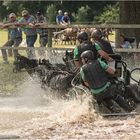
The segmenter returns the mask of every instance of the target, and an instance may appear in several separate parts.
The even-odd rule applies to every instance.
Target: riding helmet
[[[86,32],[82,32],[78,34],[77,39],[80,40],[84,41],[88,40],[88,34]]]
[[[102,37],[102,32],[98,29],[96,30],[94,30],[91,35],[92,38],[96,38],[101,39]]]
[[[88,51],[84,51],[81,55],[81,58],[85,58],[83,59],[87,58],[89,60],[93,60],[94,59],[94,55],[92,51],[90,50],[86,50]]]

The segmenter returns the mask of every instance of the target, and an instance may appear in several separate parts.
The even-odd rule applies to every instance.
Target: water
[[[53,93],[49,93],[49,90],[47,91],[42,90],[37,82],[29,78],[19,89],[18,92],[20,92],[20,96],[10,97],[6,97],[0,98],[0,135],[14,135],[19,136],[22,138],[37,138],[46,136],[47,135],[43,133],[40,131],[44,131],[44,129],[52,129],[60,125],[67,124],[77,121],[78,121],[81,116],[84,116],[88,118],[87,113],[90,117],[89,112],[94,114],[94,110],[92,111],[88,111],[90,110],[89,105],[90,99],[89,97],[85,97],[83,101],[76,99],[78,100],[68,100],[70,101],[63,100],[56,98],[54,98]],[[39,133],[40,136],[36,136],[36,133]],[[94,118],[94,115],[91,116]]]
[[[91,97],[85,95],[81,103],[81,98],[76,100],[71,100],[67,101],[56,97],[56,92],[55,94],[48,89],[46,91],[40,88],[40,84],[35,80],[28,78],[22,85],[18,87],[17,93],[10,97],[0,97],[0,138],[3,136],[7,137],[18,136],[22,139],[37,139],[41,140],[48,139],[54,140],[59,139],[90,139],[120,139],[124,140],[133,139],[140,139],[139,127],[140,129],[140,115],[134,116],[120,117],[116,117],[104,118],[100,115],[96,113],[94,109],[91,106]],[[139,74],[134,74],[135,78],[139,76]]]
[[[18,136],[22,139],[55,139],[53,140],[60,139],[119,139],[135,139],[140,137],[139,129],[140,125],[140,117],[139,115],[135,117],[133,116],[109,118],[104,118],[95,112],[93,108],[91,108],[90,104],[91,98],[88,96],[84,96],[82,103],[80,99],[74,100],[70,100],[68,101],[54,98],[53,93],[49,93],[49,90],[45,91],[41,89],[39,84],[35,81],[29,78],[24,84],[19,87],[20,96],[10,97],[4,97],[0,99],[0,137],[5,136]]]

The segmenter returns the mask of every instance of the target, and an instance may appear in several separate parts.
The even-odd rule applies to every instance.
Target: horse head
[[[18,55],[16,58],[16,59],[13,64],[14,65],[13,72],[17,72],[23,70],[21,69],[26,69],[26,71],[30,74],[34,72],[34,68],[38,66],[38,61],[34,59],[32,60],[31,60],[24,56]]]
[[[73,51],[70,51],[66,50],[65,57],[63,57],[63,60],[67,67],[70,72],[75,73],[77,69],[74,63],[73,56]]]

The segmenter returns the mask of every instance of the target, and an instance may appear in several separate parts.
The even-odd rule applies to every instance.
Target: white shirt
[[[123,45],[122,43],[121,46],[123,48],[132,48],[131,44],[127,41],[125,41]]]

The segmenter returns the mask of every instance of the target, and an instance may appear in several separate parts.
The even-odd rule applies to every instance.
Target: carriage
[[[78,70],[76,68],[73,62],[73,56],[72,52],[66,51],[65,57],[63,58],[64,64],[60,63],[54,64],[50,63],[49,60],[45,60],[45,59],[41,61],[35,60],[29,60],[28,58],[19,55],[14,63],[14,67],[12,71],[17,72],[24,68],[32,77],[35,73],[40,79],[41,87],[45,89],[50,88],[53,90],[57,91],[58,94],[66,99],[71,99],[76,98],[80,94],[81,96],[81,91],[84,95],[84,93],[88,95],[90,94],[89,90],[81,84],[81,81]],[[126,62],[124,62],[119,54],[113,54],[109,56],[115,60],[109,64],[112,67],[116,70],[115,74],[112,76],[108,75],[108,77],[111,83],[116,85],[121,94],[126,100],[129,104],[132,109],[135,110],[137,105],[140,101],[140,80],[136,80],[132,75],[135,71],[140,71],[140,68],[136,68],[131,71],[128,68]],[[130,83],[132,79],[136,83]]]

